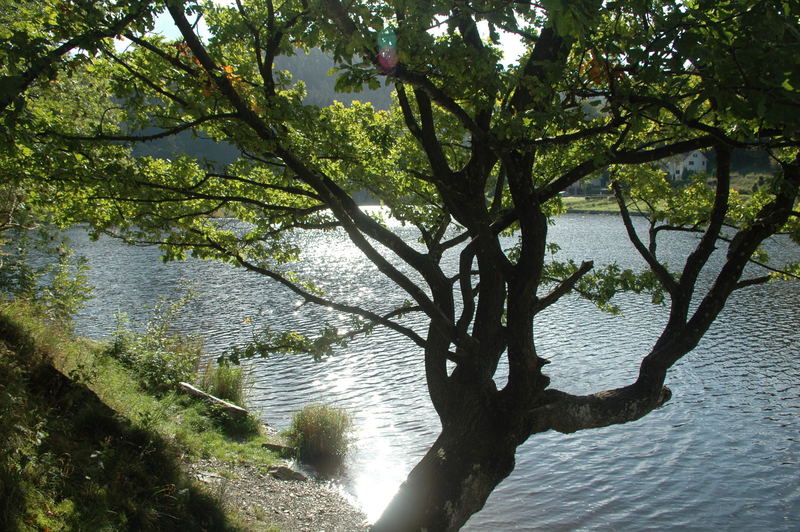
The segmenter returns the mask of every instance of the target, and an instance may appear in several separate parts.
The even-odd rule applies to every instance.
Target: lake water
[[[665,407],[634,423],[566,435],[548,433],[534,436],[518,449],[516,470],[493,492],[484,509],[467,523],[467,531],[526,530],[747,530],[800,531],[800,346],[800,283],[774,283],[738,292],[697,349],[674,367],[668,379],[674,397]],[[246,363],[254,378],[249,405],[275,427],[287,427],[292,413],[308,402],[324,401],[348,408],[356,417],[356,450],[349,459],[341,488],[375,520],[402,480],[436,437],[439,426],[425,389],[421,350],[395,333],[377,330],[317,364],[305,356],[278,356]],[[248,339],[257,325],[268,323],[276,329],[312,330],[324,322],[346,326],[347,318],[325,309],[302,306],[295,296],[258,275],[225,265],[194,260],[163,265],[156,249],[127,247],[107,238],[91,244],[78,228],[70,232],[74,247],[91,261],[95,298],[79,317],[79,332],[96,337],[108,336],[114,327],[114,312],[125,311],[135,317],[188,280],[203,295],[190,304],[178,325],[204,338],[207,351],[213,356]],[[539,353],[554,362],[546,367],[555,387],[579,394],[625,385],[635,378],[640,356],[645,355],[665,320],[665,308],[652,306],[646,296],[624,295],[618,299],[624,314],[615,318],[576,298],[565,298],[538,319],[536,330]],[[305,262],[295,270],[315,277],[335,297],[382,311],[405,299],[364,260],[342,234],[328,233],[307,238]],[[641,268],[642,264],[634,253],[616,216],[564,215],[551,229],[552,240],[561,246],[563,257]],[[662,246],[666,257],[674,263],[684,256],[695,237],[681,234]],[[795,253],[778,240],[769,245],[778,254]],[[406,239],[416,238],[410,229],[396,228]],[[424,331],[423,321],[407,323]]]

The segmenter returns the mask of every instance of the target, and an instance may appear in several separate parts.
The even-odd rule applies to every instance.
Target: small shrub
[[[157,391],[173,388],[178,382],[191,380],[195,373],[197,362],[201,354],[201,350],[198,345],[186,344],[182,344],[148,349],[148,346],[143,346],[137,350],[136,364],[133,368],[137,373],[145,389]]]
[[[250,385],[248,377],[244,370],[241,366],[235,366],[228,363],[218,364],[209,361],[199,373],[197,380],[198,387],[210,394],[243,407],[246,399],[246,392]]]
[[[343,458],[347,452],[350,441],[349,434],[353,424],[350,414],[344,409],[323,404],[310,404],[294,414],[291,425],[286,435],[291,445],[297,448],[300,459],[312,462]]]
[[[66,240],[46,230],[32,231],[22,228],[15,228],[7,233],[3,231],[0,223],[0,301],[25,301],[36,304],[37,313],[66,329],[71,329],[72,319],[91,297],[92,288],[88,283],[88,265],[84,258],[74,256],[74,251],[67,246]]]
[[[197,338],[183,335],[174,331],[170,328],[178,313],[191,296],[187,296],[175,302],[169,302],[163,298],[158,304],[141,332],[134,331],[126,314],[117,314],[117,327],[108,353],[133,371],[144,389],[153,392],[162,392],[174,387],[179,382],[193,380],[202,351],[202,342]]]

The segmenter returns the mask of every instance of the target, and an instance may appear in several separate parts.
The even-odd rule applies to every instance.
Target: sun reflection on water
[[[365,513],[369,522],[373,522],[378,519],[383,511],[397,491],[407,472],[407,466],[397,457],[397,448],[392,446],[390,438],[385,437],[386,431],[377,420],[383,417],[380,412],[361,412],[358,423],[356,438],[359,443],[356,459],[359,473],[356,478],[352,479],[349,487],[361,508]]]
[[[373,523],[378,519],[398,489],[403,480],[403,475],[400,468],[391,471],[387,471],[384,464],[376,463],[371,470],[380,472],[374,475],[360,477],[353,488],[362,510],[366,514],[368,522]]]

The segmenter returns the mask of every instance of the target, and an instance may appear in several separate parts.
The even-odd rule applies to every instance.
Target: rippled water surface
[[[548,434],[534,436],[518,450],[516,470],[491,496],[484,510],[468,521],[468,530],[800,530],[800,342],[797,337],[800,314],[800,284],[775,283],[738,292],[696,350],[674,367],[668,382],[674,397],[665,407],[634,423],[568,435]],[[303,356],[280,356],[248,363],[255,382],[249,403],[273,426],[286,427],[293,412],[307,402],[320,400],[345,406],[356,415],[357,449],[350,460],[343,487],[374,519],[436,436],[439,425],[425,391],[421,350],[395,333],[376,331],[318,364]],[[79,230],[72,231],[73,243],[90,261],[96,298],[80,317],[80,332],[103,338],[113,329],[116,310],[133,314],[174,292],[182,280],[190,280],[203,296],[191,304],[180,326],[203,337],[211,355],[247,340],[255,323],[309,331],[324,322],[345,326],[348,319],[325,309],[300,306],[297,298],[256,275],[220,264],[194,261],[161,265],[156,249],[129,248],[109,239],[90,244]],[[539,319],[535,330],[540,353],[554,363],[547,367],[554,387],[581,394],[629,383],[666,317],[643,296],[622,296],[619,303],[625,313],[617,318],[600,313],[584,301],[567,297]],[[296,270],[314,276],[337,298],[384,310],[406,299],[381,278],[340,234],[328,233],[305,240],[306,262]],[[641,268],[616,216],[566,215],[550,231],[565,257]],[[674,263],[684,256],[694,238],[685,235],[664,244],[662,252]],[[411,321],[407,324],[424,331],[424,323]],[[397,229],[405,238],[415,238],[409,230]],[[771,248],[782,254],[781,242],[773,242]]]

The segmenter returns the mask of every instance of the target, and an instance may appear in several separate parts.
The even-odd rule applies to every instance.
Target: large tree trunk
[[[515,464],[515,453],[519,440],[511,437],[500,410],[484,404],[480,411],[474,411],[466,405],[456,413],[443,429],[436,441],[419,463],[415,466],[381,517],[374,525],[373,530],[377,532],[434,531],[452,531],[460,529],[472,514],[480,510],[495,487],[513,471]]]

